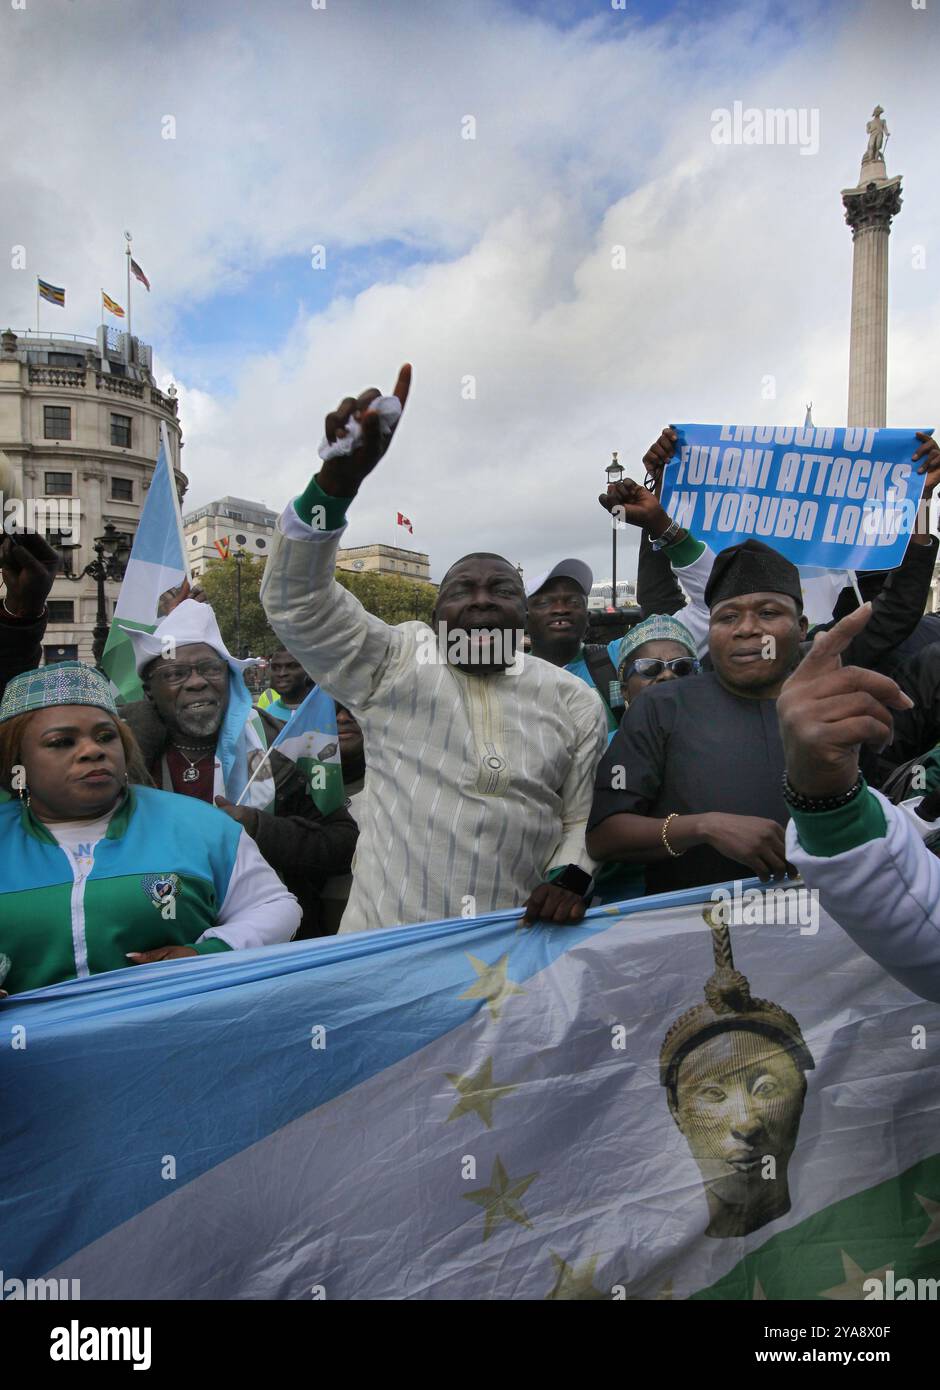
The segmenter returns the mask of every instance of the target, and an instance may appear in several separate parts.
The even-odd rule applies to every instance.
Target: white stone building
[[[44,641],[45,660],[80,659],[92,662],[92,635],[96,620],[97,586],[92,578],[70,579],[95,558],[93,543],[109,523],[119,532],[134,535],[158,453],[161,421],[167,424],[173,464],[181,496],[188,482],[180,470],[181,433],[175,396],[162,394],[152,376],[151,347],[102,324],[94,338],[77,335],[6,331],[0,334],[0,447],[11,463],[24,500],[44,504],[54,523],[43,528],[63,555],[64,571],[56,579],[48,601],[50,619]],[[110,623],[119,587],[117,581],[106,580],[106,617]],[[55,524],[70,512],[79,514],[77,538]]]
[[[278,515],[262,503],[231,496],[225,496],[183,516],[185,544],[193,579],[203,574],[208,563],[224,559],[226,554],[234,555],[238,550],[253,558],[266,559],[275,530]]]
[[[418,582],[431,583],[429,558],[428,554],[379,543],[369,545],[337,549],[337,568],[358,573],[378,573],[382,575],[406,578]]]

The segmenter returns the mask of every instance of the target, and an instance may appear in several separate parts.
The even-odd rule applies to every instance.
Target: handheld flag
[[[406,529],[413,535],[413,527],[411,521],[399,511],[397,514],[397,524]]]
[[[102,306],[104,310],[122,318],[125,316],[125,311],[119,304],[108,296],[102,288],[101,292],[102,298]]]
[[[287,721],[267,752],[277,751],[295,763],[303,774],[309,795],[321,813],[326,816],[344,804],[346,799],[339,748],[339,741],[334,702],[317,685],[312,690]]]
[[[230,553],[229,549],[230,541],[230,537],[226,536],[215,541],[214,545],[220,555],[221,559],[226,560],[230,558]]]
[[[149,292],[151,287],[150,283],[142,269],[134,259],[130,257],[130,268],[135,277],[140,281]]]
[[[122,700],[128,702],[143,698],[143,690],[137,675],[131,640],[120,624],[152,633],[159,620],[158,608],[161,595],[190,577],[185,555],[182,524],[166,429],[162,425],[160,451],[133,544],[101,664]]]
[[[40,297],[46,301],[61,307],[65,307],[65,289],[61,287],[57,287],[48,283],[37,277],[38,292]]]

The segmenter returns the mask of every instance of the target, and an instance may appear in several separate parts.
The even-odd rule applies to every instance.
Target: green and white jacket
[[[940,1003],[940,860],[923,844],[923,835],[930,827],[868,787],[847,806],[828,812],[794,812],[787,829],[787,859],[797,867],[808,886],[817,891],[823,908],[867,954],[912,992]]]
[[[301,910],[245,830],[225,813],[198,800],[149,788],[131,787],[82,867],[21,801],[0,804],[0,950],[13,962],[4,986],[10,994],[130,965],[126,954],[172,945],[193,945],[199,954],[289,941],[300,922]]]

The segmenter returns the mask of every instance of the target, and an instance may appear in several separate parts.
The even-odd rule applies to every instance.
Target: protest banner
[[[895,429],[675,424],[679,438],[676,456],[664,471],[662,504],[674,519],[717,552],[751,538],[769,544],[797,565],[844,571],[892,569],[902,563],[925,485],[911,460],[919,445],[915,430]]]
[[[115,972],[18,996],[1,1006],[9,1038],[0,1158],[4,1179],[0,1266],[10,1289],[33,1277],[79,1282],[81,1299],[902,1299],[940,1277],[940,1143],[933,1039],[940,1027],[940,1008],[915,997],[857,949],[804,887],[731,886],[718,895],[726,921],[716,926],[713,890],[696,889],[591,911],[580,926],[519,929],[519,912],[383,930]]]

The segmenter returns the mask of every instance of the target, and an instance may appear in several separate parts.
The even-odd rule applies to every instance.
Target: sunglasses
[[[634,673],[646,679],[655,680],[667,667],[676,677],[683,677],[701,672],[701,663],[696,658],[682,657],[669,660],[650,658],[639,658],[622,673],[621,681],[624,685]]]

